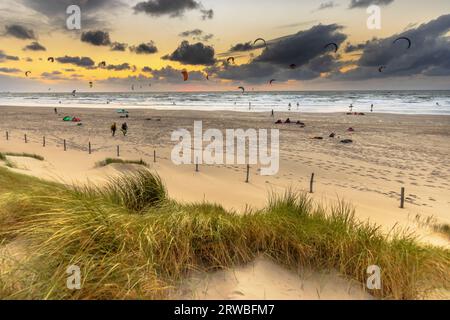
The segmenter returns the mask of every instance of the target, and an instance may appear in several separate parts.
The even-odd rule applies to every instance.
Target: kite
[[[265,47],[269,47],[267,45],[267,43],[263,38],[259,38],[255,40],[253,44],[255,45],[258,41],[262,41],[263,42]]]
[[[273,79],[269,81],[269,83],[271,86],[273,82],[277,80],[275,79]]]
[[[93,86],[93,82],[92,81],[90,82],[89,83],[90,88],[94,87]]]
[[[187,81],[189,79],[189,75],[187,71],[185,70],[184,69],[181,73],[183,76],[184,81]]]
[[[378,69],[378,70],[381,74],[383,71],[383,69],[387,68],[384,66],[380,66]]]
[[[393,42],[394,44],[399,41],[401,40],[405,40],[408,41],[408,49],[410,49],[412,44],[412,42],[409,38],[405,37],[400,37],[398,38]]]
[[[75,98],[76,92],[76,90],[73,90],[72,93],[72,94]]]
[[[231,57],[227,58],[227,63],[230,63],[231,60],[234,65],[235,63],[235,58],[234,57]]]
[[[52,57],[50,57],[46,60],[49,62],[53,62],[52,63],[56,60]]]
[[[27,77],[31,74],[31,71],[26,71],[25,74],[26,78]]]
[[[238,87],[238,89],[242,90],[242,94],[243,93],[245,92],[245,88],[241,86],[242,87]]]
[[[106,67],[106,63],[107,62],[103,61],[99,63],[99,67]]]
[[[288,67],[290,67],[290,69],[296,69],[297,67],[297,65],[296,64],[292,64]]]
[[[331,46],[334,46],[335,48],[334,52],[336,53],[339,49],[339,46],[335,43],[330,43],[328,44],[323,48],[326,49]]]

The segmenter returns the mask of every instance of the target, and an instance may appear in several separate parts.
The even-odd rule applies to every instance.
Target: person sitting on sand
[[[287,118],[285,122],[286,124],[290,124],[291,122],[290,118]]]
[[[346,130],[349,132],[354,132],[355,130],[351,127]]]
[[[280,119],[276,121],[275,124],[282,124],[283,123],[281,119]]]
[[[111,127],[112,136],[114,137],[117,129],[117,125],[116,122],[114,122]]]
[[[336,135],[334,132],[329,135],[330,138],[334,138]]]
[[[126,136],[128,130],[128,126],[126,122],[124,122],[121,127],[121,130],[124,136]]]

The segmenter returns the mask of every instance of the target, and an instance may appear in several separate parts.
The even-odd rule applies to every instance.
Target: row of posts
[[[400,208],[404,209],[405,205],[405,188],[403,187],[401,188],[400,197]],[[313,172],[310,179],[310,193],[314,193],[314,179],[315,175]],[[249,183],[250,173],[250,166],[251,165],[247,164],[246,173],[246,183]],[[199,173],[199,166],[198,159],[196,159],[195,167],[195,171]],[[89,142],[88,145],[88,151],[90,155],[92,153],[92,149],[91,142]],[[67,146],[66,139],[64,139],[63,142],[64,151],[67,151]],[[121,146],[117,145],[117,157],[120,157],[120,147]],[[25,133],[24,138],[24,143],[28,143],[27,135]],[[44,135],[43,137],[43,147],[47,146],[46,145],[46,140]],[[155,149],[153,155],[154,161],[156,164],[156,151]],[[9,133],[10,132],[6,131],[6,140],[9,140]]]

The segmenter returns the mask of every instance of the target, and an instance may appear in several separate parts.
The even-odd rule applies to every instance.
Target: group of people
[[[121,126],[121,130],[124,136],[126,136],[128,131],[128,126],[126,122],[124,122]],[[115,136],[117,129],[117,125],[115,121],[111,126],[111,132],[113,137]]]

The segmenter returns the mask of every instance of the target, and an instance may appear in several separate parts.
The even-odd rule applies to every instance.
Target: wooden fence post
[[[310,193],[313,193],[314,176],[316,174],[312,173],[310,183]]]
[[[403,187],[402,186],[401,191],[400,207],[401,208],[403,209],[404,208],[405,198],[405,188]]]
[[[246,183],[249,183],[249,176],[250,170],[250,166],[251,165],[247,164],[247,168],[246,179]]]

